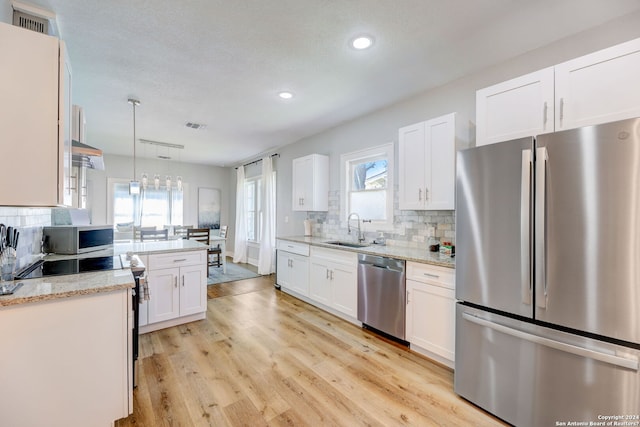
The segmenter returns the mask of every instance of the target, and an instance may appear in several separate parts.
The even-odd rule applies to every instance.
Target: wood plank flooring
[[[134,392],[134,414],[117,422],[116,426],[460,426],[500,426],[504,424],[453,394],[453,372],[399,346],[382,340],[371,333],[335,317],[273,288],[273,276],[226,283],[227,295],[208,300],[208,319],[142,335],[140,341],[139,385]],[[234,283],[243,293],[233,292]]]

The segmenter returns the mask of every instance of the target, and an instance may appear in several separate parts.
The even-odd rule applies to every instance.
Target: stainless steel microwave
[[[114,231],[112,226],[106,225],[99,226],[95,225],[87,226],[51,226],[43,227],[43,236],[44,242],[43,249],[46,253],[67,254],[80,254],[88,252],[111,248],[113,244]]]

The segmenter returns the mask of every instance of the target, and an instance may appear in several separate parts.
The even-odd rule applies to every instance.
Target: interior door
[[[458,152],[456,190],[456,299],[507,312],[529,317],[533,315],[531,296],[531,191],[533,138],[527,138],[478,147]]]
[[[565,131],[538,137],[536,152],[536,319],[627,341],[640,343],[640,293],[637,288],[640,274],[640,170],[640,119],[629,120]]]

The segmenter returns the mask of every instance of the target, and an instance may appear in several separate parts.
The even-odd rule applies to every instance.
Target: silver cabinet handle
[[[329,269],[326,269],[326,279],[329,279]]]
[[[185,287],[185,277],[186,276],[182,275],[182,287]]]
[[[636,371],[640,368],[637,358],[633,358],[621,357],[565,343],[515,329],[496,323],[490,321],[468,313],[462,313],[463,319],[514,337],[561,351],[582,357],[596,360]]]
[[[564,98],[560,98],[560,106],[559,117],[560,121],[562,121],[564,117]]]
[[[420,187],[418,190],[418,201],[422,201],[422,190]]]
[[[428,201],[429,199],[429,191],[427,187],[425,187],[425,201]]]
[[[334,278],[334,272],[332,269],[330,272],[330,280],[333,280]]]
[[[435,274],[427,273],[423,273],[423,275],[428,277],[437,279],[441,276]]]
[[[546,167],[548,159],[548,153],[546,147],[538,147],[536,150],[535,192],[535,201],[536,205],[535,212],[535,251],[536,265],[535,269],[536,305],[541,308],[546,308],[547,294],[546,271],[546,249],[545,245],[546,227]]]
[[[406,293],[406,304],[407,306],[410,302],[410,291],[407,290]]]
[[[186,259],[174,259],[173,262],[182,262],[188,260]]]
[[[545,100],[543,107],[543,128],[546,128],[546,124],[548,119],[548,104]]]
[[[531,264],[530,239],[531,229],[531,214],[530,210],[531,204],[531,179],[532,149],[526,149],[522,151],[521,177],[520,226],[520,234],[521,252],[520,257],[521,289],[521,294],[522,302],[527,305],[531,305],[531,272],[530,268]]]
[[[177,280],[177,276],[174,276],[174,287],[176,288],[178,287]]]

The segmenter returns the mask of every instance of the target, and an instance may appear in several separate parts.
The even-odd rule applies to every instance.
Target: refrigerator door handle
[[[531,214],[530,210],[531,204],[531,175],[532,153],[532,149],[524,149],[522,153],[521,190],[521,196],[520,211],[521,215],[520,228],[521,234],[520,238],[521,248],[520,254],[521,254],[520,266],[521,276],[521,294],[522,302],[527,305],[531,305],[531,295],[532,291],[531,286],[531,252],[530,248],[531,224]]]
[[[540,308],[545,309],[547,304],[546,262],[546,249],[545,245],[546,235],[546,167],[548,159],[548,155],[546,147],[537,147],[536,151],[535,190],[536,194],[535,201],[535,277],[536,305]]]
[[[637,358],[629,357],[622,357],[600,352],[569,344],[532,334],[515,329],[499,324],[490,321],[468,313],[462,313],[463,319],[471,322],[517,338],[537,344],[556,349],[564,352],[614,365],[619,367],[638,371],[639,367],[639,363]]]

